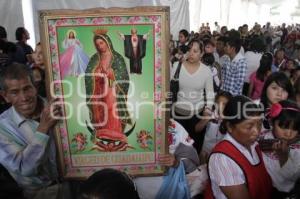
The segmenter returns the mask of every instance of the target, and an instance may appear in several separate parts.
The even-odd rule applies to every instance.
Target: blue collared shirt
[[[33,191],[49,185],[53,180],[57,179],[56,156],[54,139],[51,133],[49,137],[49,135],[36,131],[39,124],[37,121],[30,119],[26,119],[15,110],[13,106],[0,115],[0,162],[8,171],[11,175],[21,187],[29,191]]]
[[[222,67],[222,90],[230,92],[233,95],[241,95],[246,74],[247,66],[246,60],[244,56],[242,56],[240,52],[234,58],[232,61],[229,59],[225,61],[223,66]]]

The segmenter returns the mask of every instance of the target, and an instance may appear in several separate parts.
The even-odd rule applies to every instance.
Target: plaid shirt
[[[54,137],[51,137],[46,134],[36,131],[39,124],[36,120],[26,119],[15,110],[13,106],[0,115],[0,163],[5,167],[20,186],[27,192],[33,192],[44,187],[49,185],[54,180],[57,178],[57,174],[56,163]]]
[[[239,52],[234,58],[232,61],[229,59],[225,61],[223,66],[222,67],[222,90],[230,92],[233,95],[241,95],[246,74],[247,66],[246,59]]]

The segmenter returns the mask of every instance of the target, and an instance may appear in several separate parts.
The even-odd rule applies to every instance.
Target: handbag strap
[[[179,77],[180,72],[182,63],[180,61],[179,63],[176,70],[174,75],[174,79],[178,79]]]

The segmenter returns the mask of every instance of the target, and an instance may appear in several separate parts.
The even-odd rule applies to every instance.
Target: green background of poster
[[[129,73],[131,83],[129,88],[127,105],[132,118],[136,123],[136,126],[133,132],[128,138],[128,143],[135,149],[129,149],[126,151],[138,152],[153,151],[155,147],[154,138],[154,95],[154,56],[153,25],[141,25],[135,24],[134,26],[138,31],[139,35],[150,33],[146,43],[146,55],[142,60],[142,74],[140,75]],[[63,83],[63,88],[65,107],[65,112],[68,117],[66,121],[68,135],[72,154],[95,154],[104,153],[94,150],[90,150],[94,144],[90,140],[91,135],[86,126],[85,121],[90,121],[88,109],[85,103],[85,90],[84,73],[76,77],[66,76],[63,80],[69,83]],[[111,26],[107,25],[104,26],[79,26],[57,27],[57,38],[59,50],[59,55],[65,51],[62,46],[62,42],[67,37],[67,32],[71,29],[76,32],[76,38],[80,41],[85,53],[90,57],[96,52],[93,42],[93,31],[98,28],[104,28],[108,30],[107,34],[111,39],[114,49],[124,57],[128,71],[129,72],[129,59],[124,56],[124,42],[119,37],[117,31],[129,36],[132,25],[115,25]],[[81,132],[88,137],[87,138],[88,143],[84,151],[76,152],[75,143],[71,141],[77,132]],[[148,149],[142,149],[137,142],[137,135],[141,130],[145,130],[149,132],[153,139],[151,141]],[[130,128],[129,125],[125,131]]]

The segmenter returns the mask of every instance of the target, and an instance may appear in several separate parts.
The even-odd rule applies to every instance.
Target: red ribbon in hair
[[[290,107],[283,108],[281,104],[279,103],[274,103],[276,104],[272,104],[271,108],[270,108],[268,113],[267,116],[271,118],[275,118],[276,117],[280,115],[278,114],[280,114],[282,110],[289,110],[293,111],[300,112],[300,109],[296,108]]]
[[[270,118],[274,118],[278,116],[281,112],[282,111],[282,107],[280,103],[275,103],[274,105],[273,103],[269,111],[268,115]]]

